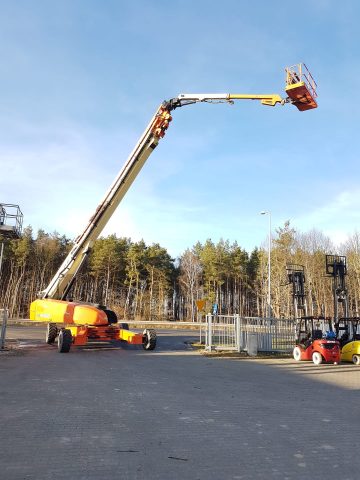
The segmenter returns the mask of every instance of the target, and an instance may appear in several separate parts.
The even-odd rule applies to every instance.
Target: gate
[[[206,317],[206,324],[205,347],[207,351],[215,350],[234,351],[240,352],[244,351],[249,353],[249,348],[253,349],[256,344],[256,351],[263,352],[277,352],[290,353],[295,345],[295,324],[294,320],[253,317],[241,317],[238,315],[229,316],[223,315],[216,316],[208,314]]]

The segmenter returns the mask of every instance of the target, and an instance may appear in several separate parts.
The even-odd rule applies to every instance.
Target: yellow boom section
[[[263,105],[274,106],[278,103],[283,104],[285,103],[285,99],[283,99],[280,95],[276,94],[269,94],[263,95],[259,94],[255,95],[247,94],[249,95],[243,94],[229,94],[229,100],[238,100],[245,99],[256,100],[260,100],[260,101]]]

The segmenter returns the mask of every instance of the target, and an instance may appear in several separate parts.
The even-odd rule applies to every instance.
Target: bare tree
[[[195,298],[198,292],[197,289],[202,271],[203,270],[200,261],[199,257],[193,252],[188,248],[181,257],[180,260],[180,284],[184,287],[185,293],[186,302],[187,306],[190,311],[190,315],[191,321],[195,321]]]

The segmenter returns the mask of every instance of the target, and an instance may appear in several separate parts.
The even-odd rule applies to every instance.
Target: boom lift
[[[30,319],[49,323],[46,338],[48,344],[54,343],[58,335],[58,351],[67,353],[72,345],[85,345],[89,339],[105,340],[120,339],[132,344],[142,344],[147,351],[156,347],[156,333],[152,330],[145,330],[142,335],[129,331],[126,324],[118,325],[115,313],[104,307],[76,302],[69,300],[69,292],[79,269],[91,251],[93,245],[146,161],[163,137],[172,119],[171,112],[179,107],[200,102],[233,104],[235,100],[259,100],[263,105],[272,106],[279,104],[292,103],[301,111],[316,108],[316,92],[309,83],[303,72],[302,63],[290,69],[286,69],[286,90],[290,94],[286,99],[277,94],[233,94],[229,93],[217,94],[182,94],[161,104],[116,178],[83,231],[76,239],[70,252],[46,288],[30,306]],[[294,83],[295,74],[298,81]]]

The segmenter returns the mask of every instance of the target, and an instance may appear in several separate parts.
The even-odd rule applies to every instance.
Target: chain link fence
[[[245,352],[256,355],[257,352],[269,352],[290,353],[293,349],[295,345],[295,321],[287,319],[280,319],[253,317],[241,317],[238,315],[229,316],[223,315],[216,316],[209,314],[206,317],[205,342],[205,347],[207,351],[215,350]]]

